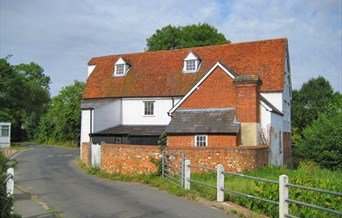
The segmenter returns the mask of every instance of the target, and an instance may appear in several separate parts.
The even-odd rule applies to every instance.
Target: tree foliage
[[[78,142],[80,135],[80,131],[81,109],[80,104],[85,85],[83,82],[75,81],[73,85],[67,86],[62,89],[57,96],[52,99],[51,104],[48,111],[42,118],[38,131],[37,138],[40,142],[44,142],[46,143],[51,140],[55,142],[63,142],[72,141],[76,143]]]
[[[302,160],[306,160],[313,161],[317,163],[323,167],[333,170],[342,170],[342,94],[335,94],[335,101],[330,103],[329,104],[324,112],[320,112],[317,119],[313,121],[311,125],[303,129],[303,137],[300,141],[296,146],[296,156]]]
[[[46,112],[50,96],[49,90],[50,78],[43,73],[44,70],[36,63],[22,64],[15,66],[11,65],[8,61],[10,56],[0,59],[0,103],[1,107],[0,114],[0,121],[12,122],[12,140],[16,141],[29,139],[33,138],[35,129],[37,128],[41,115]]]
[[[323,77],[319,76],[318,78],[314,79],[314,78],[303,84],[300,90],[294,90],[292,94],[292,126],[301,137],[304,129],[305,128],[311,125],[313,121],[317,119],[319,113],[325,111],[327,106],[330,102],[334,100],[334,93],[332,88],[329,82]]]
[[[302,85],[301,89],[293,91],[292,112],[292,141],[294,148],[295,164],[297,164],[301,161],[314,161],[323,167],[335,170],[342,170],[342,156],[342,125],[342,98],[340,93],[334,93],[330,83],[324,78],[320,76],[316,79],[312,79]]]
[[[175,27],[177,26],[167,25],[161,29],[157,29],[155,33],[151,37],[147,39],[147,51],[169,50],[173,49],[194,47],[212,45],[227,44],[231,42],[225,38],[225,37],[222,33],[218,33],[216,28],[206,23],[195,25],[195,24],[182,27],[181,26]]]

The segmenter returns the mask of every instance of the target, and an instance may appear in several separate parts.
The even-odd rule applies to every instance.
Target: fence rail
[[[186,190],[190,190],[191,183],[197,184],[215,189],[217,190],[217,201],[220,202],[224,201],[224,193],[229,193],[265,202],[270,203],[279,207],[279,217],[282,218],[288,217],[291,218],[298,218],[290,213],[289,208],[289,203],[301,205],[302,206],[311,208],[342,216],[342,212],[338,211],[328,208],[296,200],[289,197],[290,188],[296,188],[301,189],[333,195],[340,197],[342,197],[342,193],[325,190],[293,184],[289,183],[289,179],[288,176],[284,175],[279,176],[279,181],[265,179],[232,172],[224,171],[223,165],[219,164],[217,165],[216,169],[206,167],[191,165],[189,160],[185,160],[184,154],[181,159],[180,167],[175,168],[180,168],[182,172],[175,173],[180,179],[180,186],[185,188]],[[228,189],[224,187],[225,181],[225,175],[230,175],[244,178],[262,182],[267,183],[278,185],[279,195],[279,202],[269,199],[262,198]],[[217,172],[217,180],[216,185],[210,184],[192,179],[191,178],[191,168],[200,169],[212,172]],[[166,167],[170,169],[175,169],[167,163],[173,162],[178,159],[168,160],[167,153],[163,154],[163,159],[162,163],[163,169],[163,178],[169,177],[172,172],[170,173]],[[175,180],[173,176],[173,183],[179,180]],[[173,153],[172,155],[178,155]]]

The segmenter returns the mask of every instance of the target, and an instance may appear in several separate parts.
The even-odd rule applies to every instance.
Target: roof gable
[[[236,73],[235,73],[224,66],[221,63],[217,62],[201,79],[201,80],[196,83],[188,93],[179,101],[177,103],[169,112],[170,113],[172,113],[189,98],[194,91],[197,90],[200,85],[214,72],[216,68],[220,68],[228,75],[233,79],[237,76]]]
[[[97,66],[89,76],[84,93],[83,98],[133,97],[170,96],[183,96],[191,90],[213,66],[218,62],[230,69],[229,72],[233,71],[239,75],[247,75],[254,74],[259,75],[263,83],[260,90],[264,92],[282,91],[284,88],[284,72],[285,54],[287,47],[287,39],[275,39],[269,40],[200,47],[162,51],[138,53],[114,55],[102,57],[92,58],[88,64]],[[197,73],[186,74],[182,73],[184,64],[184,60],[191,51],[201,60],[201,67]],[[130,72],[124,77],[112,77],[115,63],[120,59],[118,58],[122,58],[130,64]]]

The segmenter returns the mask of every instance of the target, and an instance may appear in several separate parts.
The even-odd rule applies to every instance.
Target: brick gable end
[[[225,72],[218,66],[193,93],[178,107],[183,109],[192,108],[219,108],[236,107],[236,89],[233,83],[233,79]]]

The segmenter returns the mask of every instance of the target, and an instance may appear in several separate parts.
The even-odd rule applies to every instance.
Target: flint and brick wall
[[[114,144],[101,144],[101,169],[109,173],[132,174],[136,174],[151,173],[156,171],[157,169],[156,165],[151,162],[150,158],[160,159],[161,157],[159,146],[134,145]]]
[[[190,160],[191,165],[197,166],[201,166],[211,168],[215,168],[219,164],[223,164],[225,170],[227,171],[238,172],[255,169],[265,165],[268,163],[268,158],[269,150],[267,146],[262,145],[258,146],[251,146],[229,147],[167,147],[166,149],[169,151],[183,153],[185,154],[185,158]],[[201,172],[201,169],[192,168],[191,171],[194,172]]]
[[[267,146],[260,146],[218,147],[166,147],[164,148],[171,152],[175,152],[184,153],[186,158],[190,160],[192,165],[214,168],[219,164],[223,164],[225,169],[229,171],[238,172],[246,170],[251,170],[263,166],[268,163],[268,157],[269,151]],[[161,157],[159,146],[146,146],[115,144],[101,144],[101,169],[106,172],[110,173],[133,174],[151,173],[156,171],[157,167],[151,162],[150,158],[160,159]],[[84,147],[82,147],[82,162],[87,160],[89,154],[86,150],[90,146],[84,146],[88,143],[83,143]],[[192,169],[192,172],[200,172],[201,170]]]
[[[238,146],[239,142],[238,141],[238,136],[234,135],[208,135],[208,147],[223,147],[234,146]],[[178,146],[191,147],[195,147],[195,135],[168,135],[167,138],[167,145],[170,147]]]

